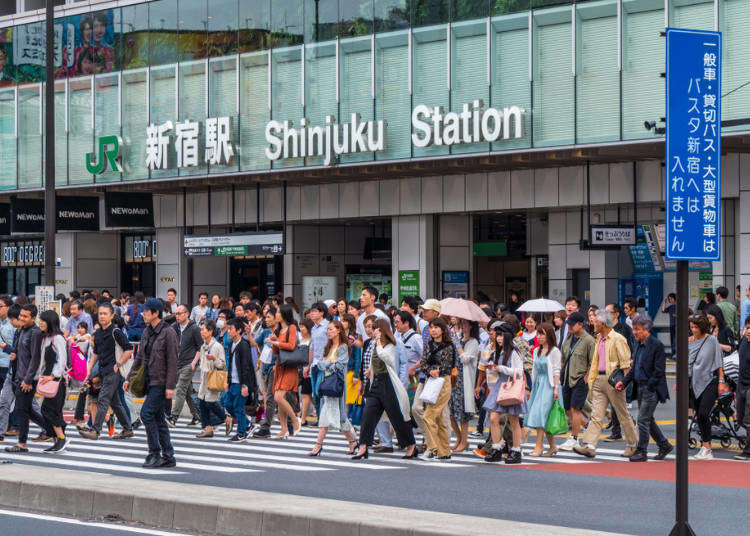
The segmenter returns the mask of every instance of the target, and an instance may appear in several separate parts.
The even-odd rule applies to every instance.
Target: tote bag
[[[294,349],[290,351],[281,349],[279,349],[279,365],[284,366],[291,366],[296,367],[309,364],[309,345],[304,345],[296,344]]]
[[[426,403],[435,404],[443,387],[445,380],[443,377],[434,378],[430,376],[426,381],[420,396],[420,400]]]
[[[554,401],[554,402],[549,414],[545,427],[546,432],[552,435],[556,435],[564,433],[568,431],[569,427],[565,412],[558,399]]]
[[[520,371],[515,373],[513,377],[501,384],[499,390],[496,401],[499,406],[510,406],[523,403],[525,399],[525,378],[523,372]]]

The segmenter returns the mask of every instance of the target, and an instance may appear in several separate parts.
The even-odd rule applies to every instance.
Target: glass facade
[[[323,165],[320,155],[269,161],[265,155],[265,125],[271,118],[299,129],[303,117],[310,126],[324,125],[328,116],[343,125],[357,115],[361,121],[386,120],[384,150],[337,156],[338,163],[415,158],[652,138],[642,122],[664,117],[664,40],[659,34],[666,25],[724,31],[724,119],[745,118],[750,94],[750,54],[746,45],[750,32],[750,17],[745,0],[717,0],[680,0],[660,0],[157,0],[145,3],[72,16],[56,21],[55,76],[57,185],[76,185]],[[43,168],[43,21],[0,30],[0,190],[41,188]],[[484,142],[418,147],[412,144],[411,110],[420,104],[458,113],[480,99],[485,107],[518,106],[526,110],[523,137]],[[121,136],[123,172],[108,169],[95,177],[86,171],[85,155],[96,151],[99,138]],[[233,156],[210,164],[207,143],[211,118],[226,117]],[[177,169],[178,122],[198,122],[197,164]],[[146,127],[168,122],[174,127],[167,131],[166,164],[150,170],[145,161],[150,150]]]

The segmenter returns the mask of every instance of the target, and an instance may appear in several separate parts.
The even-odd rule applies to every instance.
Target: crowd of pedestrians
[[[42,428],[32,442],[51,442],[45,453],[60,453],[71,444],[63,412],[67,393],[78,392],[73,424],[82,438],[94,441],[104,434],[124,441],[143,425],[149,447],[143,468],[175,467],[177,461],[170,435],[188,405],[188,426],[196,426],[196,440],[211,438],[222,431],[231,443],[265,439],[284,441],[304,427],[317,426],[317,438],[308,456],[322,456],[329,431],[340,432],[348,442],[347,452],[355,461],[401,449],[404,459],[449,461],[453,454],[470,450],[469,437],[483,439],[473,453],[492,463],[518,464],[523,460],[522,445],[532,431],[537,441],[527,457],[552,457],[562,449],[593,459],[607,419],[611,440],[625,439],[622,455],[634,462],[646,461],[651,438],[658,447],[653,459],[664,459],[673,449],[654,419],[656,407],[668,399],[665,347],[654,334],[652,321],[632,299],[582,311],[578,297],[568,297],[564,310],[553,313],[520,313],[518,299],[503,305],[474,299],[487,321],[445,315],[440,300],[408,296],[395,306],[375,288],[366,286],[357,301],[327,299],[301,311],[293,299],[278,295],[261,302],[245,291],[237,299],[201,293],[194,308],[180,302],[173,288],[163,300],[138,293],[114,298],[108,291],[73,293],[65,298],[61,316],[50,310],[41,313],[23,297],[0,297],[0,440],[16,435],[17,444],[4,449],[12,453],[27,453],[30,421]],[[750,429],[750,318],[726,300],[727,292],[722,286],[690,316],[690,400],[702,443],[696,459],[712,459],[710,413],[720,396],[736,391],[738,422]],[[739,374],[733,381],[725,374],[723,358],[737,349]],[[673,294],[662,305],[672,324],[676,314]],[[84,359],[84,371],[76,376],[75,360]],[[638,402],[637,420],[630,415],[631,402]],[[750,446],[735,458],[750,460]],[[555,435],[567,435],[559,446]]]

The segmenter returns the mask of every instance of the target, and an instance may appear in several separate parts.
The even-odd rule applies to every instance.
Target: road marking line
[[[29,456],[29,454],[7,454],[0,459],[9,460],[13,462],[28,465],[39,464],[68,466],[75,470],[97,469],[105,471],[130,472],[133,473],[155,475],[166,475],[187,474],[187,473],[178,471],[157,469],[147,469],[139,467],[129,467],[99,463],[87,461],[83,463],[79,460],[67,460],[62,457],[65,455],[52,455],[48,458],[43,457]]]

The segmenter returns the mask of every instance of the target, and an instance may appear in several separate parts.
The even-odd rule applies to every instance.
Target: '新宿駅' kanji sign
[[[666,129],[666,256],[668,260],[693,260],[720,261],[721,222],[721,33],[715,32],[667,28]]]

